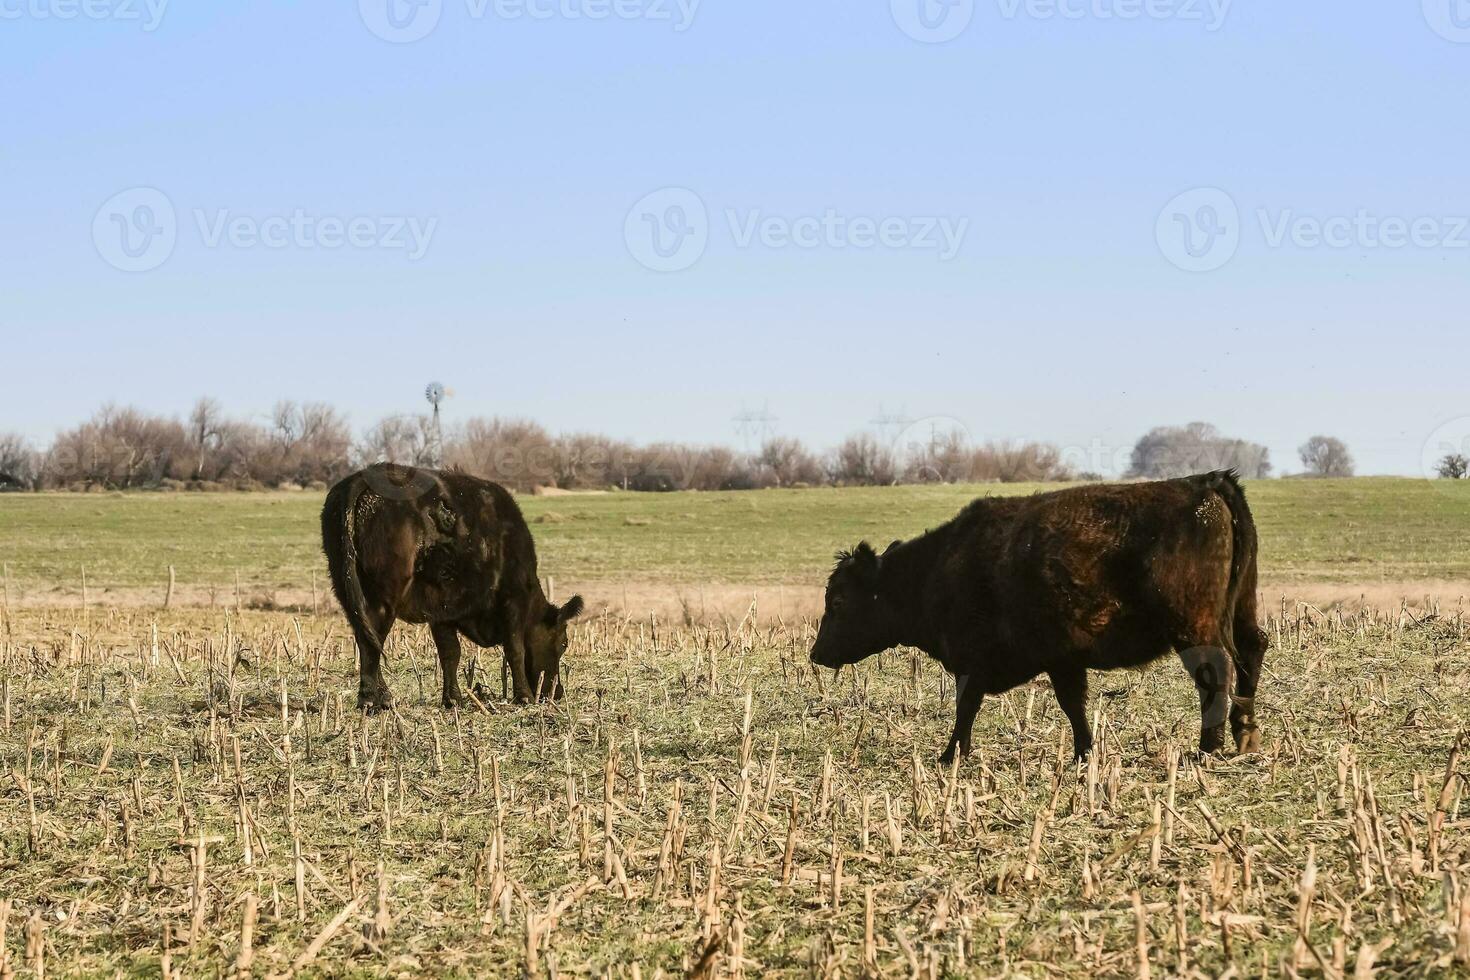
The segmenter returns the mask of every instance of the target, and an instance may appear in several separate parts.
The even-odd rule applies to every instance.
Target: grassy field
[[[6,613],[0,635],[0,975],[591,975],[614,977],[1260,976],[1470,976],[1470,815],[1462,814],[1461,740],[1470,724],[1470,650],[1462,607],[1377,613],[1265,607],[1273,643],[1257,704],[1265,743],[1259,754],[1195,761],[1198,706],[1184,671],[1172,660],[1147,671],[1093,675],[1099,744],[1086,768],[1070,764],[1070,731],[1044,682],[986,701],[976,728],[977,754],[950,771],[934,762],[952,723],[953,685],[931,662],[897,651],[835,677],[809,668],[810,624],[604,616],[575,625],[563,703],[516,710],[487,690],[482,703],[451,714],[438,707],[437,663],[425,628],[399,627],[387,645],[396,712],[365,718],[355,710],[355,652],[339,615],[324,613],[112,606],[108,589],[160,591],[170,563],[182,584],[302,589],[318,566],[315,494],[0,496],[0,554],[27,600]],[[820,582],[834,548],[865,536],[881,543],[943,520],[976,493],[1033,491],[1031,487],[927,487],[865,490],[525,498],[547,573],[588,582]],[[1281,580],[1470,579],[1470,485],[1361,480],[1255,482],[1249,489],[1261,529],[1263,572]],[[79,585],[83,565],[93,593],[90,607],[44,608]]]
[[[1465,976],[1470,957],[1470,853],[1456,745],[1470,718],[1470,659],[1462,620],[1318,619],[1267,623],[1275,642],[1258,703],[1265,750],[1249,756],[1193,762],[1199,714],[1184,671],[1171,662],[1147,672],[1098,675],[1093,691],[1101,738],[1088,767],[1071,765],[1069,729],[1044,683],[986,701],[977,726],[977,754],[950,771],[933,762],[951,723],[952,689],[936,668],[896,652],[834,678],[807,669],[805,629],[662,628],[610,617],[576,627],[567,698],[560,705],[446,712],[437,705],[434,655],[423,630],[395,631],[389,649],[397,713],[365,718],[354,710],[354,657],[338,620],[267,613],[24,610],[8,623],[0,647],[4,716],[0,745],[0,976],[283,976],[292,975],[719,977]]]
[[[708,493],[634,494],[522,498],[537,540],[543,573],[579,583],[820,583],[835,551],[865,537],[882,544],[944,521],[976,495],[1030,493],[1044,488],[1031,485],[985,485]],[[0,495],[0,560],[9,564],[17,590],[79,590],[83,568],[93,589],[161,588],[171,564],[181,585],[232,590],[236,573],[249,590],[309,589],[313,570],[326,582],[319,547],[319,494],[196,494]],[[1277,581],[1371,582],[1470,578],[1470,481],[1456,483],[1401,479],[1361,479],[1345,481],[1256,481],[1247,488],[1260,529],[1262,575]]]

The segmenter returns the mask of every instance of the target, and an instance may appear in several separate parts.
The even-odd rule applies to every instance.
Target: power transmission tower
[[[747,453],[751,451],[751,438],[758,438],[761,445],[775,433],[775,423],[780,420],[770,412],[768,405],[764,403],[760,411],[753,411],[743,407],[732,419],[735,424],[737,434],[741,437],[743,446]]]
[[[893,446],[906,428],[910,426],[914,420],[907,416],[905,409],[901,408],[897,413],[887,412],[880,403],[877,416],[869,421],[877,429],[880,441],[889,446]]]

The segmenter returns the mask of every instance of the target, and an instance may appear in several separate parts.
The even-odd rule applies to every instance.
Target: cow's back
[[[513,497],[499,485],[455,470],[442,471],[377,463],[344,479],[331,489],[323,513],[324,542],[337,586],[337,566],[354,554],[367,602],[392,607],[400,618],[413,622],[438,621],[482,613],[504,587],[520,588],[536,577],[536,561],[528,527]],[[332,555],[334,530],[347,543],[339,560]]]
[[[1029,643],[1046,652],[1086,649],[1108,634],[1138,634],[1139,662],[1151,658],[1159,641],[1170,641],[1183,620],[1202,616],[1218,618],[1228,590],[1231,558],[1230,511],[1220,496],[1198,477],[1151,483],[1079,487],[1021,498],[983,498],[960,515],[949,564],[960,574],[947,576],[948,586],[962,591],[950,603],[969,610],[999,644],[1018,647]]]

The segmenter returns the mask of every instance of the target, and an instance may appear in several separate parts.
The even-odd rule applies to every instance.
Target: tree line
[[[976,444],[958,430],[906,444],[859,432],[824,453],[814,451],[793,437],[768,437],[755,452],[670,442],[638,444],[593,433],[553,434],[532,420],[472,417],[440,434],[428,415],[391,416],[355,435],[345,415],[323,403],[280,401],[264,421],[233,418],[213,398],[201,398],[185,419],[153,415],[131,407],[105,406],[84,422],[57,435],[49,447],[37,450],[17,435],[0,435],[0,489],[90,489],[246,490],[289,487],[322,488],[361,466],[382,461],[424,466],[451,465],[526,492],[540,486],[574,490],[620,488],[632,491],[727,490],[812,486],[873,486],[911,483],[1048,482],[1101,479],[1057,446],[1046,442],[994,440]],[[1252,479],[1270,476],[1271,464],[1266,446],[1225,436],[1207,423],[1151,429],[1131,449],[1128,477],[1165,478],[1231,466]],[[1317,435],[1300,449],[1308,473],[1324,476],[1352,476],[1352,458],[1340,440]]]

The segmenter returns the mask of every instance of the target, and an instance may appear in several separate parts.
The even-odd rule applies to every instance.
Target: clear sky
[[[1317,431],[1344,437],[1365,472],[1417,473],[1426,439],[1469,415],[1470,5],[1461,0],[1340,3],[1322,0],[598,0],[339,0],[172,3],[150,0],[0,0],[0,333],[0,425],[42,441],[107,400],[180,416],[203,393],[240,415],[262,415],[280,398],[333,402],[362,430],[382,415],[419,410],[428,380],[454,388],[447,418],[498,413],[631,438],[740,443],[732,416],[768,405],[777,430],[825,447],[886,413],[957,418],[976,438],[1033,437],[1114,454],[1152,425],[1203,420],[1270,446],[1279,470],[1297,468],[1295,446]]]

